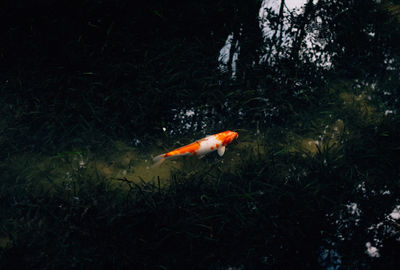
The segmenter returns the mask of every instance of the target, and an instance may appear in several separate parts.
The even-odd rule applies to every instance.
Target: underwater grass
[[[110,142],[95,152],[89,148],[75,148],[48,156],[41,154],[10,155],[1,165],[0,214],[0,267],[6,269],[37,269],[128,268],[165,269],[187,268],[192,269],[224,269],[231,267],[249,269],[270,267],[282,269],[315,268],[338,264],[335,258],[321,255],[325,249],[338,254],[344,267],[364,266],[370,259],[365,253],[365,240],[380,238],[381,258],[376,264],[395,260],[387,246],[398,249],[398,245],[391,242],[399,231],[395,221],[385,218],[397,202],[400,194],[399,177],[399,118],[382,116],[375,109],[361,110],[359,102],[365,102],[345,95],[352,102],[343,104],[343,96],[333,95],[323,101],[324,107],[317,106],[300,113],[284,126],[273,126],[265,132],[242,130],[238,145],[232,145],[223,158],[210,155],[201,160],[189,158],[163,165],[168,174],[143,177],[143,172],[139,169],[145,156],[150,160],[152,152],[161,152],[177,142],[169,136],[164,143],[156,143],[151,152],[143,152],[119,141]],[[347,209],[355,202],[361,211],[359,217]],[[383,220],[387,229],[368,230]]]
[[[172,176],[170,186],[162,187],[144,183],[138,185],[126,179],[122,181],[129,186],[129,190],[118,192],[108,189],[109,183],[102,181],[88,181],[79,184],[79,192],[70,196],[61,191],[43,201],[40,197],[24,198],[11,206],[16,210],[13,215],[27,219],[7,223],[18,227],[2,257],[9,260],[2,260],[4,267],[11,267],[6,262],[14,263],[19,248],[35,251],[51,249],[56,253],[37,254],[37,252],[26,253],[20,266],[33,262],[33,268],[51,268],[56,265],[65,265],[65,268],[93,264],[99,267],[112,266],[124,269],[130,265],[154,268],[163,266],[167,268],[181,266],[193,268],[206,268],[210,265],[218,263],[235,265],[241,261],[240,257],[254,249],[246,261],[256,257],[265,244],[259,235],[254,233],[260,231],[265,225],[274,223],[266,213],[264,207],[273,207],[275,203],[266,198],[282,190],[277,188],[263,195],[264,186],[274,184],[263,181],[265,174],[259,174],[254,182],[245,180],[254,177],[251,173],[243,175],[232,173],[219,175],[219,181],[207,180],[207,176],[199,173],[188,178]],[[281,202],[287,200],[289,205],[292,198],[289,192],[279,195]],[[74,256],[78,260],[75,265],[73,259],[67,264],[63,260]],[[227,249],[231,246],[238,247],[227,253]],[[56,260],[48,260],[53,256]],[[243,241],[248,244],[243,246]]]
[[[396,202],[400,191],[398,179],[398,131],[400,120],[383,121],[376,129],[374,124],[364,124],[355,137],[349,136],[340,148],[328,143],[304,157],[302,152],[287,150],[269,138],[280,137],[284,130],[277,128],[269,132],[256,152],[233,146],[231,151],[240,153],[240,163],[229,170],[225,170],[211,158],[205,161],[204,169],[189,171],[179,170],[173,171],[168,183],[163,185],[158,182],[133,181],[127,177],[106,178],[100,174],[90,175],[79,169],[71,177],[71,186],[55,185],[52,190],[35,189],[35,185],[28,185],[20,170],[3,170],[1,194],[1,268],[10,269],[24,268],[37,269],[113,268],[122,269],[134,267],[152,269],[174,269],[183,267],[193,269],[225,269],[229,267],[241,267],[248,269],[268,267],[284,269],[303,268],[321,268],[322,263],[333,264],[330,258],[321,259],[321,247],[332,247],[329,243],[335,242],[335,250],[340,253],[343,265],[363,265],[370,260],[363,249],[364,241],[371,235],[366,229],[383,217],[381,213],[388,213]],[[356,201],[363,212],[359,222],[346,211],[348,202]],[[390,241],[392,232],[378,232],[384,241]],[[61,153],[62,158],[73,157],[82,153]],[[390,196],[379,193],[383,186],[390,191]],[[390,254],[382,250],[382,258],[390,259]],[[394,222],[386,225],[398,232]],[[45,177],[45,173],[34,177],[38,179]],[[363,182],[364,192],[357,188]],[[186,163],[196,162],[188,159]]]

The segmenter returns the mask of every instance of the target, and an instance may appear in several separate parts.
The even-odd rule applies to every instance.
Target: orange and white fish
[[[214,151],[218,151],[218,153],[221,157],[224,153],[227,145],[237,138],[239,133],[228,130],[217,134],[211,135],[184,146],[163,154],[157,156],[153,158],[154,163],[153,167],[159,166],[162,163],[169,158],[190,155],[197,156],[200,158],[209,153]]]

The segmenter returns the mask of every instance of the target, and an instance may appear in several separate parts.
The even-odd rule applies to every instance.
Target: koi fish
[[[218,151],[219,156],[222,156],[224,153],[227,145],[237,138],[239,133],[227,130],[223,132],[208,136],[202,139],[196,141],[192,143],[163,154],[157,156],[153,158],[154,163],[153,167],[159,166],[161,164],[167,159],[172,157],[176,157],[190,155],[197,156],[200,158],[209,153],[214,151]]]

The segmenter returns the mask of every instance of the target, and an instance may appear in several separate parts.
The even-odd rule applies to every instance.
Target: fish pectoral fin
[[[224,146],[220,146],[222,147],[218,148],[218,152],[219,156],[223,156],[225,152],[226,147]]]

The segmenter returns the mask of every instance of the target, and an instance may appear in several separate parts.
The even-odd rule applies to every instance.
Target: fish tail
[[[162,155],[159,155],[153,158],[154,164],[153,163],[152,167],[157,167],[161,165],[166,159],[165,154],[160,154]]]

